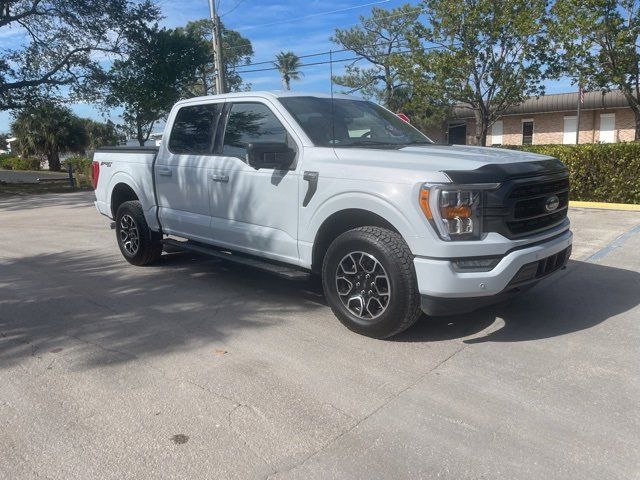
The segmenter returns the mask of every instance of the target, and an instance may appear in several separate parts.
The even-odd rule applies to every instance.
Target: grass
[[[36,174],[40,177],[47,180],[41,183],[29,183],[23,182],[11,183],[0,180],[0,196],[4,197],[17,195],[22,196],[37,194],[56,193],[69,193],[79,191],[88,191],[93,190],[87,186],[89,182],[83,174],[75,174],[76,182],[80,182],[80,187],[73,187],[69,186],[69,182],[65,171],[56,172],[45,170],[32,171],[20,170],[16,173],[29,173]],[[55,179],[47,179],[51,176],[56,177]]]
[[[0,196],[5,196],[20,195],[22,196],[35,194],[58,193],[68,193],[80,191],[89,191],[93,189],[87,187],[77,188],[73,188],[69,186],[68,182],[64,183],[33,184],[25,183],[8,183],[0,182]]]
[[[67,171],[65,170],[58,171],[44,170],[16,170],[6,169],[0,168],[0,171],[9,172],[30,173],[47,176],[48,175],[67,175]]]

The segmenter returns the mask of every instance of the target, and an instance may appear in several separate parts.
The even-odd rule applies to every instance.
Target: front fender
[[[341,211],[351,209],[358,209],[368,211],[385,219],[400,233],[412,251],[416,251],[417,246],[425,235],[425,226],[421,220],[417,218],[414,210],[409,208],[404,212],[381,194],[375,192],[353,191],[339,194],[328,198],[318,205],[307,219],[302,219],[300,228],[301,256],[310,263],[311,259],[311,249],[318,233],[324,222],[333,215]],[[398,206],[403,203],[397,202]]]

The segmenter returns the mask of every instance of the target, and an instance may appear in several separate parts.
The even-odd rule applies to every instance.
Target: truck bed
[[[98,181],[95,189],[96,199],[96,206],[100,213],[113,219],[115,215],[111,207],[111,200],[114,190],[119,184],[126,185],[132,189],[141,203],[150,227],[154,229],[158,228],[155,210],[155,193],[153,174],[153,167],[159,148],[155,147],[125,147],[104,147],[96,150],[93,156],[93,161],[98,163],[99,170]]]

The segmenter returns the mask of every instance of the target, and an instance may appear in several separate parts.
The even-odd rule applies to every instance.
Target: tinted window
[[[316,146],[352,147],[399,146],[405,145],[433,143],[430,139],[392,113],[374,103],[360,100],[338,99],[298,96],[280,98],[279,100],[297,121]]]
[[[262,142],[274,142],[287,143],[287,133],[284,127],[266,105],[257,103],[238,103],[232,105],[225,133],[223,155],[234,156],[244,159],[246,158],[246,148],[249,143]]]
[[[205,105],[199,105],[183,107],[177,113],[170,136],[169,145],[170,152],[181,154],[205,154],[212,153],[215,131],[217,120],[222,108],[222,104],[207,104]]]

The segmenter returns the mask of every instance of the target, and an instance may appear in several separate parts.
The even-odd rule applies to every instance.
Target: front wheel
[[[332,310],[338,319],[348,328],[360,334],[376,338],[387,338],[397,334],[413,325],[421,315],[420,301],[412,255],[407,245],[399,234],[380,227],[361,227],[349,231],[336,238],[330,246],[324,258],[322,274],[325,295]]]
[[[137,266],[147,265],[155,262],[160,258],[162,251],[161,234],[150,230],[144,216],[142,207],[139,201],[128,201],[123,203],[119,207],[116,214],[116,233],[118,245],[123,256],[130,263]]]

